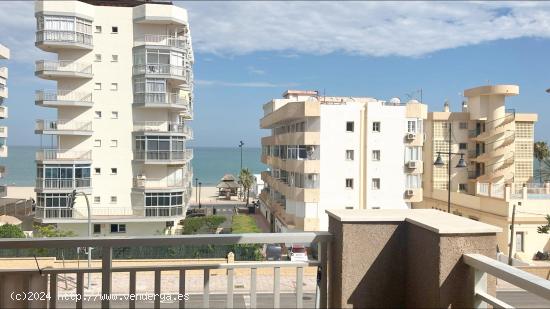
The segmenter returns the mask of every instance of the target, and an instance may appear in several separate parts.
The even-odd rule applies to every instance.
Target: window
[[[350,210],[353,209],[355,208],[352,206],[347,206],[344,208]]]
[[[111,168],[111,173],[112,175],[116,175],[117,173],[117,168]]]
[[[113,26],[112,29],[112,33],[118,33],[118,27],[117,26]]]
[[[102,31],[102,26],[95,26],[95,33],[101,33]]]
[[[118,111],[112,111],[111,114],[111,118],[114,119],[118,119]]]
[[[375,132],[380,132],[381,130],[381,123],[379,122],[373,122],[372,125],[372,131]]]
[[[100,83],[95,83],[94,90],[101,90],[102,88],[102,84]]]
[[[125,233],[126,231],[126,225],[124,224],[111,224],[111,233]]]
[[[346,150],[346,160],[348,160],[353,161],[354,159],[354,150]]]
[[[100,203],[101,199],[100,200],[100,196],[94,196],[94,203]]]
[[[95,140],[94,141],[94,147],[101,147],[101,140],[97,139]]]
[[[94,168],[94,172],[96,175],[100,175],[101,173],[101,168]]]
[[[346,178],[345,182],[346,186],[346,188],[353,189],[353,179],[351,178]]]
[[[346,131],[349,132],[354,132],[354,122],[352,121],[348,122],[346,122]]]
[[[421,184],[422,180],[421,179],[421,175],[415,174],[410,174],[406,175],[406,188],[409,189],[421,188]]]
[[[380,207],[378,206],[373,206],[372,209],[375,210],[380,209]]]
[[[111,60],[113,62],[118,62],[118,55],[113,54]]]
[[[459,150],[467,150],[468,146],[467,148],[467,143],[459,143]]]
[[[459,129],[468,129],[468,123],[466,122],[460,122],[459,125]]]
[[[373,178],[372,181],[372,189],[375,190],[379,190],[380,188],[380,178]]]
[[[94,234],[98,234],[101,233],[101,225],[99,224],[94,224],[93,227],[93,232]]]
[[[459,192],[467,192],[467,184],[463,183],[460,183],[459,186]]]
[[[110,90],[113,91],[117,91],[118,89],[118,83],[111,83],[111,85]]]
[[[380,150],[373,150],[372,153],[372,160],[375,161],[380,161]]]
[[[516,251],[524,252],[524,232],[516,232],[516,239],[515,243],[516,247]]]
[[[97,62],[101,62],[102,58],[101,54],[95,54],[95,61]]]
[[[102,116],[102,112],[100,111],[95,111],[95,117],[96,119],[100,119]]]
[[[407,121],[407,132],[410,133],[416,133],[416,121],[409,121],[411,120]]]
[[[405,150],[405,160],[406,162],[411,161],[421,161],[422,159],[422,147],[406,147]]]
[[[118,140],[111,140],[110,143],[110,147],[118,147]]]
[[[111,196],[111,200],[110,198],[111,203],[117,203],[117,196]]]

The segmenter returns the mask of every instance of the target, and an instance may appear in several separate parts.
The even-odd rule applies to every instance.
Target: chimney
[[[445,100],[444,107],[443,111],[446,112],[450,112],[449,104],[447,100]]]
[[[468,112],[468,105],[466,101],[462,101],[462,112]]]

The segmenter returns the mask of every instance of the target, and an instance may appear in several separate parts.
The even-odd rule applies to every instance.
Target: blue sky
[[[545,3],[492,2],[488,3],[399,3],[347,2],[343,3],[269,2],[247,2],[209,3],[183,2],[177,4],[188,8],[195,52],[195,119],[192,124],[195,134],[194,146],[236,146],[241,139],[249,146],[259,146],[261,137],[269,133],[259,129],[259,120],[262,116],[262,104],[281,95],[285,89],[311,89],[325,91],[329,95],[366,96],[387,99],[394,97],[407,98],[407,94],[422,88],[424,101],[433,110],[441,110],[444,100],[448,98],[453,109],[458,111],[462,98],[460,94],[465,89],[489,83],[511,83],[520,85],[520,95],[509,100],[509,107],[521,112],[539,112],[536,139],[550,140],[550,95],[544,92],[550,85],[550,6]],[[37,107],[33,100],[35,89],[54,88],[55,84],[34,77],[34,60],[52,57],[34,47],[34,21],[32,5],[27,2],[0,2],[0,42],[12,49],[12,60],[6,64],[10,69],[8,106],[10,114],[5,122],[9,127],[9,145],[38,145],[41,139],[33,133],[35,118],[54,118],[53,110]]]

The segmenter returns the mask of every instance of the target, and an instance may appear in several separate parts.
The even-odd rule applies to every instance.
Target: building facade
[[[288,91],[283,93],[283,98],[270,101],[263,106],[264,116],[260,122],[261,128],[270,130],[272,135],[262,138],[262,162],[269,166],[269,170],[261,174],[266,186],[260,196],[261,211],[271,225],[271,231],[282,232],[297,230],[327,230],[328,218],[325,213],[325,209],[406,209],[411,207],[411,203],[422,201],[422,171],[423,123],[427,116],[427,106],[414,100],[404,104],[395,98],[387,102],[365,97],[322,97],[315,91]]]
[[[427,159],[424,166],[424,198],[422,202],[413,204],[415,208],[430,208],[447,211],[448,158],[444,153],[448,152],[449,142],[453,153],[462,153],[467,163],[467,168],[455,168],[461,155],[452,155],[451,160],[451,212],[455,214],[501,227],[504,232],[497,234],[499,250],[507,254],[511,237],[513,237],[513,251],[518,257],[531,258],[538,251],[548,251],[550,247],[547,235],[537,234],[537,227],[546,223],[544,216],[550,212],[550,184],[533,184],[533,160],[534,126],[538,118],[537,114],[527,113],[519,113],[512,109],[507,109],[505,103],[506,97],[519,95],[519,87],[515,85],[491,85],[464,90],[465,101],[460,112],[452,112],[447,104],[442,112],[430,112],[425,126],[426,138],[424,149],[424,155]],[[515,226],[515,235],[510,236],[510,226],[512,222],[512,212],[514,203],[517,207]],[[442,153],[443,166],[434,166],[438,153]],[[451,138],[449,141],[449,130],[451,130]]]
[[[8,67],[0,67],[0,119],[6,119],[8,116],[8,108],[5,104],[5,102],[8,97],[8,89],[7,85],[8,73]],[[7,157],[8,153],[7,139],[8,135],[8,130],[7,126],[0,126],[0,157]],[[6,47],[0,44],[0,60],[6,60],[10,58],[10,50]],[[7,193],[7,188],[3,184],[0,188],[0,197],[5,197]],[[5,172],[5,167],[0,165],[0,179]]]
[[[192,169],[190,163],[192,152],[186,148],[186,141],[192,138],[192,132],[186,123],[193,116],[193,54],[187,12],[168,1],[89,1],[37,1],[35,13],[37,23],[36,46],[46,52],[53,53],[57,59],[36,61],[36,74],[39,78],[55,81],[54,90],[36,90],[35,105],[55,109],[57,119],[36,121],[35,132],[41,135],[43,148],[36,154],[37,174],[36,187],[37,203],[35,220],[43,224],[52,223],[81,235],[87,233],[87,200],[80,196],[72,208],[70,194],[73,190],[85,194],[90,205],[94,236],[121,233],[133,235],[175,232],[180,219],[184,217],[191,190]]]

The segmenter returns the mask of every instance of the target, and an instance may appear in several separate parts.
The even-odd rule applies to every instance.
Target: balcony
[[[133,75],[144,75],[147,79],[147,77],[154,78],[163,78],[171,80],[175,85],[179,85],[180,87],[184,84],[189,86],[191,79],[186,67],[167,64],[148,64],[144,65],[133,65]]]
[[[4,86],[6,85],[0,84],[0,101],[3,98],[8,98],[8,87]]]
[[[193,139],[193,133],[192,128],[184,124],[174,122],[158,121],[146,121],[144,122],[134,122],[134,131],[140,133],[156,135],[170,135],[183,136],[187,139]]]
[[[0,157],[7,157],[8,155],[8,146],[6,144],[6,139],[4,138],[0,138]]]
[[[91,151],[78,151],[55,149],[40,149],[36,154],[35,160],[41,163],[45,164],[50,163],[91,163],[92,158],[91,155]]]
[[[286,179],[279,179],[274,177],[268,172],[261,172],[261,179],[271,187],[282,194],[287,198],[291,200],[298,201],[315,203],[319,202],[320,197],[319,184],[319,180],[311,181],[305,179],[303,187],[299,187],[291,186],[287,183]]]
[[[260,121],[260,127],[263,129],[269,129],[284,121],[289,121],[295,119],[301,119],[307,117],[320,117],[320,103],[317,101],[311,101],[309,102],[292,102],[288,103],[281,107],[265,115]],[[303,143],[306,144],[320,144],[318,143]]]
[[[92,64],[79,63],[71,61],[50,61],[42,60],[36,62],[35,75],[41,78],[51,80],[56,80],[64,78],[75,78],[90,79],[93,77],[92,68]]]
[[[0,185],[0,198],[6,197],[7,195],[7,186],[5,185]]]
[[[140,216],[149,218],[153,217],[162,218],[173,217],[171,218],[181,219],[185,215],[184,210],[184,205],[174,205],[172,206],[145,206],[137,208],[134,208],[134,214]]]
[[[8,127],[6,126],[0,126],[0,138],[4,139],[5,140],[8,136]]]
[[[36,32],[36,40],[35,45],[42,50],[49,52],[54,52],[63,49],[68,49],[93,50],[93,35],[73,31],[51,30],[40,30]]]
[[[320,159],[284,159],[274,156],[262,155],[261,162],[273,168],[281,169],[290,172],[303,173],[301,174],[310,173],[320,173]]]
[[[39,106],[48,107],[62,107],[66,106],[81,107],[93,107],[92,93],[85,92],[81,92],[66,90],[38,90],[35,94],[35,104]]]
[[[182,179],[174,179],[166,177],[164,178],[148,178],[144,176],[134,178],[133,185],[134,189],[138,191],[181,191],[187,188],[189,184],[190,179],[186,177]]]
[[[7,67],[0,67],[0,78],[6,80],[8,79],[8,73],[9,71]]]
[[[57,178],[36,178],[35,191],[38,192],[49,192],[47,193],[56,192],[64,192],[71,191],[75,189],[88,193],[91,193],[91,178],[81,178],[75,179],[69,178],[65,179]]]
[[[35,124],[35,134],[54,135],[62,135],[85,136],[91,136],[93,132],[92,129],[92,122],[83,122],[68,120],[37,120]]]
[[[11,267],[8,260],[0,271],[3,277],[2,307],[42,308],[66,305],[60,300],[67,295],[81,295],[70,303],[77,307],[120,307],[120,298],[111,301],[111,295],[127,296],[122,306],[162,308],[164,298],[155,295],[189,295],[189,299],[170,299],[173,306],[196,308],[207,308],[218,305],[229,308],[242,307],[245,302],[249,308],[263,307],[370,308],[453,308],[512,307],[495,297],[495,280],[488,276],[494,276],[545,299],[550,299],[550,283],[546,280],[495,260],[496,234],[502,232],[500,228],[434,210],[327,210],[329,217],[329,232],[272,233],[130,237],[85,237],[6,239],[0,242],[0,250],[6,255],[20,258],[23,266]],[[225,247],[236,253],[241,245],[259,250],[263,245],[272,243],[303,244],[317,253],[304,262],[280,261],[247,258],[227,258]],[[170,263],[162,259],[138,259],[134,253],[152,249],[182,252],[181,248],[196,246],[222,249],[218,260],[180,260]],[[53,255],[57,255],[56,248],[62,248],[66,256],[77,256],[76,247],[92,247],[93,267],[86,267],[82,260],[77,268],[75,260],[67,266],[46,267],[45,260],[32,258],[33,249],[43,248]],[[43,294],[48,298],[34,300],[17,300],[8,296],[23,292]],[[63,213],[48,208],[50,214],[72,216],[66,208]],[[87,287],[86,280],[87,274],[92,274],[92,285]],[[68,278],[72,284],[68,287],[63,284]],[[114,260],[115,254],[127,260]],[[236,291],[235,284],[246,283]],[[137,292],[146,298],[135,297]]]
[[[4,106],[0,106],[0,119],[4,119],[8,118],[8,107]]]
[[[165,35],[159,35],[147,34],[139,38],[134,41],[134,46],[142,46],[144,45],[162,47],[171,47],[179,49],[185,49],[190,46],[188,42],[185,37],[177,37]]]
[[[162,165],[166,164],[171,165],[183,165],[190,161],[193,157],[193,149],[187,149],[180,151],[134,151],[134,160],[141,161],[145,164],[150,164],[154,165],[158,164]]]
[[[191,112],[189,101],[187,96],[183,96],[176,93],[136,93],[134,96],[134,106],[138,107],[147,108],[159,108],[175,110],[183,112]]]
[[[307,131],[305,132],[297,132],[285,133],[262,137],[261,142],[262,146],[269,145],[320,145],[320,140],[321,136],[319,131]]]

